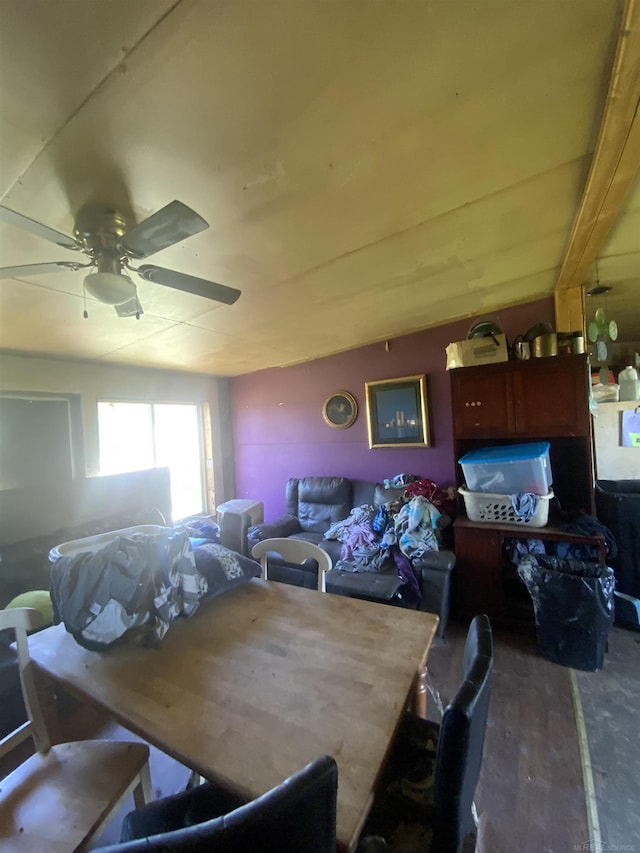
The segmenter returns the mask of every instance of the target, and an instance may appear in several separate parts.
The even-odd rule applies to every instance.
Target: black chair
[[[480,771],[488,712],[493,655],[493,641],[490,623],[487,615],[478,615],[471,621],[465,645],[462,680],[454,697],[445,710],[440,726],[409,713],[404,718],[392,749],[388,765],[363,832],[359,852],[393,851],[395,846],[435,853],[460,853],[466,837],[475,831],[473,799]]]
[[[207,782],[176,795],[164,798],[128,814],[124,819],[120,843],[99,849],[101,853],[134,853],[138,851],[194,851],[198,853],[317,853],[336,853],[336,820],[337,766],[333,758],[324,756],[312,762],[265,794],[249,802],[218,784]]]

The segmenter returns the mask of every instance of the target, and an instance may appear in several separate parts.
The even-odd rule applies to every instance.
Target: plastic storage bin
[[[530,516],[520,515],[516,512],[511,495],[507,495],[477,492],[471,492],[461,487],[457,491],[463,496],[467,516],[473,521],[528,526],[534,528],[544,527],[548,521],[550,500],[554,497],[552,490],[546,496],[538,496],[538,501],[536,509]]]
[[[549,456],[550,442],[534,442],[531,443],[482,448],[471,451],[458,459],[464,474],[467,488],[472,491],[504,495],[530,493],[545,496],[549,493],[552,482],[552,476]]]

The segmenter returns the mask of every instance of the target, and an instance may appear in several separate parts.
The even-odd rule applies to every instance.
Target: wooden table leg
[[[60,743],[62,739],[60,725],[55,688],[55,681],[49,676],[36,668],[34,668],[34,678],[39,704],[42,714],[44,725],[52,745]]]
[[[410,708],[412,712],[423,719],[427,719],[427,668],[425,664],[417,672],[411,697]]]

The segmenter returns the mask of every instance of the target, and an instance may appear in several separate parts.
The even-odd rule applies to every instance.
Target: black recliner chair
[[[123,821],[121,843],[100,848],[100,853],[133,853],[153,851],[189,851],[193,853],[299,853],[336,853],[336,837],[337,764],[331,756],[323,756],[310,763],[267,793],[249,802],[222,786],[209,781],[179,794],[161,799],[128,814]]]

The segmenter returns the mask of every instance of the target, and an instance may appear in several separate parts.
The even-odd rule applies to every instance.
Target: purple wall
[[[231,382],[236,497],[264,501],[266,521],[285,513],[285,486],[288,478],[314,475],[341,476],[377,481],[402,473],[425,476],[443,487],[455,481],[455,470],[451,426],[449,376],[445,369],[445,348],[449,343],[466,337],[472,321],[468,319],[390,340],[388,353],[382,342],[296,366],[270,369],[234,378]],[[431,437],[431,448],[390,448],[368,449],[364,382],[426,373]],[[495,316],[509,341],[538,322],[554,322],[553,300],[549,298],[502,311]],[[325,425],[322,415],[322,404],[330,394],[340,390],[349,391],[358,401],[358,415],[354,424],[344,431]]]

